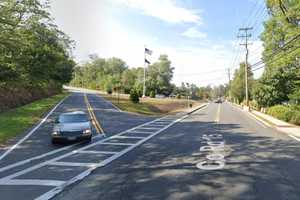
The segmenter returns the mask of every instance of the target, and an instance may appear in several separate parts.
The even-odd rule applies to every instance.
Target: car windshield
[[[59,118],[58,122],[61,123],[70,123],[83,122],[87,122],[88,120],[87,116],[84,114],[63,114],[65,115],[61,115]]]

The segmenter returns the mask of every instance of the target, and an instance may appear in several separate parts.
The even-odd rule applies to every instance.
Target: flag
[[[145,48],[145,53],[149,54],[147,55],[152,55],[152,50],[151,50],[147,48]]]
[[[150,64],[151,64],[150,61],[149,61],[146,59],[145,58],[145,63]]]

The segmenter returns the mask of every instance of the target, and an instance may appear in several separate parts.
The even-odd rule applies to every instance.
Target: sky
[[[237,30],[242,27],[253,26],[249,49],[250,54],[249,59],[250,65],[260,60],[263,48],[259,36],[263,29],[263,21],[267,19],[267,15],[264,0],[136,0],[51,0],[50,12],[59,28],[67,34],[75,41],[76,47],[73,53],[77,62],[86,62],[90,54],[96,54],[101,58],[118,57],[125,61],[129,67],[144,67],[144,47],[151,49],[154,53],[146,58],[152,62],[156,62],[160,54],[167,54],[174,68],[174,76],[172,82],[179,86],[182,82],[193,83],[200,86],[224,84],[228,82],[228,67],[232,78],[235,68],[238,68],[238,63],[245,60],[245,48],[238,44],[244,42],[241,38],[237,38],[237,34],[243,34]],[[255,72],[256,79],[261,75],[262,69]]]

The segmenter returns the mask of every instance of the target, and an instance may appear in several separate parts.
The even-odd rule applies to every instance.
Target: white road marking
[[[99,163],[90,163],[74,162],[63,162],[60,161],[56,162],[52,162],[47,165],[63,166],[73,166],[78,167],[76,166],[81,167],[79,166],[87,167],[91,167],[96,165]]]
[[[289,134],[288,135],[288,136],[300,142],[300,138],[297,137],[293,135]]]
[[[37,198],[35,199],[38,200],[46,200],[50,199],[60,192],[67,186],[72,184],[77,181],[82,179],[87,176],[97,167],[93,167],[80,174],[72,179],[62,186],[61,187],[57,187],[44,194]],[[158,131],[137,143],[136,144],[125,149],[119,153],[101,162],[104,166],[107,164],[108,164],[119,157],[138,146],[142,144],[146,141],[155,136],[161,132],[165,130],[174,124],[184,119],[190,115],[184,115],[184,116],[174,121],[173,122],[162,129]],[[208,105],[205,105],[201,108],[204,108]],[[99,166],[101,166],[100,163]]]
[[[8,180],[13,178],[24,174],[29,172],[47,165],[49,163],[54,162],[61,159],[76,153],[76,151],[71,151],[73,152],[70,152],[55,158],[49,160],[38,164],[30,167],[24,170],[18,172],[9,176],[5,177],[4,179]],[[105,142],[106,141],[110,140],[112,138],[106,138],[102,140],[101,140],[78,149],[76,150],[79,151],[84,150],[92,147]],[[132,128],[128,130],[127,130],[115,135],[121,135],[132,131],[146,125],[160,119],[157,119],[152,121],[151,121]],[[15,164],[4,167],[6,169],[4,170],[10,169],[13,167],[15,167],[17,163],[15,163]],[[17,166],[21,165],[25,161],[21,161],[22,163],[18,165]],[[161,119],[163,118],[159,118]],[[39,157],[41,157],[40,155]],[[0,180],[2,180],[1,178]]]
[[[117,138],[124,139],[144,139],[145,137],[129,136],[112,136],[112,138],[114,138],[119,139]]]
[[[142,127],[138,129],[151,130],[157,130],[161,128],[155,127],[150,128],[152,127]]]
[[[174,120],[158,120],[160,121],[156,121],[155,123],[159,123],[166,124],[170,123]]]
[[[1,182],[0,181],[0,185],[30,185],[47,186],[59,186],[65,183],[65,181],[56,180],[52,180],[30,179],[14,179],[12,180],[8,180]]]
[[[86,150],[84,151],[78,151],[75,153],[79,153],[94,154],[115,154],[119,152],[107,151],[98,151]]]
[[[105,102],[109,104],[114,107],[117,111],[121,112],[123,111],[112,103],[113,102],[108,101],[103,97],[99,94],[96,95],[99,97]]]
[[[270,125],[263,121],[260,121],[256,116],[249,112],[244,112],[246,111],[241,110],[241,108],[240,108],[228,103],[229,105],[235,109],[240,111],[241,112],[245,114],[245,113],[249,114],[245,116],[249,116],[247,117],[250,118],[258,124],[262,126],[263,128],[267,128],[266,126],[272,127]]]
[[[88,175],[95,169],[99,167],[104,166],[135,148],[151,138],[155,136],[168,128],[178,122],[188,117],[189,115],[187,114],[173,121],[173,122],[159,130],[157,130],[152,134],[151,134],[143,139],[119,152],[108,158],[98,163],[92,164],[87,170],[72,178],[71,180],[67,181],[63,184],[58,186],[37,198],[35,199],[42,200],[47,200],[53,197],[60,192],[67,186],[77,181],[82,179]],[[5,181],[10,180],[18,176],[20,176],[27,173],[40,168],[47,165],[51,165],[51,164],[76,153],[76,151],[71,151],[73,152],[70,152],[60,156],[38,164],[30,167],[26,169],[0,179],[0,181]],[[109,140],[112,138],[107,138],[77,149],[77,152],[84,151],[84,150],[100,144],[107,143],[105,142]],[[143,126],[144,125],[141,125],[136,127],[122,132],[116,135],[121,135],[129,132]],[[161,119],[163,118],[161,118],[144,124],[145,125]],[[201,108],[203,108],[207,105],[205,105]]]
[[[5,157],[12,151],[16,148],[23,142],[28,138],[43,124],[48,118],[56,109],[66,98],[70,96],[71,95],[69,95],[64,98],[54,107],[52,109],[38,124],[38,125],[33,128],[26,136],[21,139],[15,144],[12,146],[0,156],[0,161]]]
[[[152,127],[163,127],[167,124],[149,124],[147,127],[151,128]]]
[[[131,146],[136,144],[132,143],[118,143],[110,142],[106,142],[101,144],[108,145],[114,145],[127,146]]]
[[[5,167],[0,168],[0,172],[2,172],[19,166],[32,162],[32,161],[40,159],[53,154],[63,151],[75,146],[75,145],[79,145],[78,144],[75,144],[68,146],[55,150],[51,151],[41,155],[34,157],[21,161],[18,162],[10,165],[5,166]]]
[[[8,165],[4,167],[0,168],[0,172],[2,172],[13,168],[16,167],[26,164],[35,160],[37,160],[45,157],[59,152],[62,151],[66,150],[75,146],[79,144],[74,144],[69,146],[68,146],[55,150],[51,151],[41,155],[26,159],[10,165]],[[139,131],[139,132],[132,131],[138,128],[154,122],[160,120],[164,118],[163,116],[162,118],[156,119],[137,126],[122,132],[116,135],[120,135],[128,133],[143,133],[150,134],[153,132],[143,132]],[[102,135],[97,135],[92,138],[100,138],[104,136]]]
[[[154,132],[142,131],[131,131],[126,133],[137,133],[148,134],[152,134]],[[124,134],[126,134],[125,132]]]

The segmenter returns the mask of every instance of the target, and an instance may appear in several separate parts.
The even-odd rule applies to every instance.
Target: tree
[[[263,60],[265,64],[265,70],[254,90],[254,96],[259,105],[263,107],[271,106],[292,100],[293,103],[298,102],[298,92],[300,88],[300,83],[299,79],[300,75],[299,60],[300,48],[299,50],[300,40],[298,39],[294,39],[300,32],[299,20],[300,6],[300,2],[295,0],[287,1],[267,0],[267,6],[270,16],[264,25],[264,30],[261,36],[264,48],[263,56]]]
[[[167,55],[160,55],[159,60],[153,64],[149,66],[147,76],[147,88],[150,92],[152,90],[155,92],[159,94],[163,94],[167,96],[171,94],[172,92],[172,88],[171,81],[173,76],[173,72],[174,68],[172,66],[171,68],[171,63]]]
[[[240,103],[244,100],[245,96],[245,63],[240,63],[240,68],[236,70],[235,71],[233,80],[232,80],[230,89],[232,97],[234,98]],[[251,100],[253,81],[254,83],[253,75],[249,63],[248,65],[248,87],[249,97]]]

